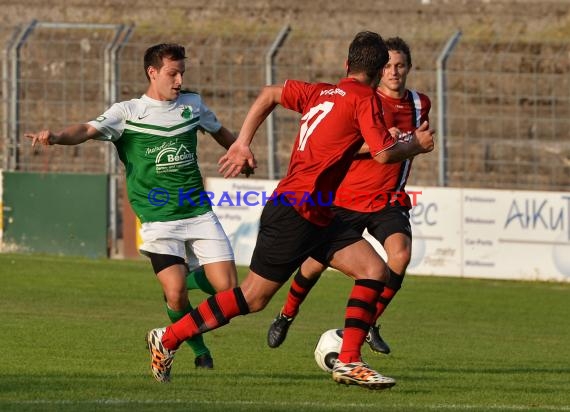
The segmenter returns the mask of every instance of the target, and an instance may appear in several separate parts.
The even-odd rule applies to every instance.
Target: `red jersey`
[[[282,106],[302,114],[299,131],[294,144],[287,173],[275,190],[276,194],[284,194],[301,216],[313,223],[323,226],[329,224],[333,216],[330,208],[337,189],[349,168],[355,154],[366,140],[372,154],[376,154],[387,149],[396,143],[387,130],[382,118],[380,104],[375,92],[371,87],[351,78],[344,78],[336,85],[325,83],[314,84],[292,80],[287,80],[282,91],[281,102]]]
[[[360,212],[374,212],[382,209],[389,204],[411,207],[410,197],[404,191],[409,175],[412,162],[411,158],[398,163],[380,164],[368,155],[358,155],[338,189],[334,204],[347,209]],[[387,128],[396,127],[402,132],[410,132],[418,128],[423,121],[429,120],[429,112],[432,104],[427,96],[412,90],[406,90],[405,96],[400,99],[387,96],[378,91],[382,106],[383,116]]]

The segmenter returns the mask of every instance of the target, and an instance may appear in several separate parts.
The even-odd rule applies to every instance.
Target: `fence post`
[[[120,49],[128,40],[133,30],[133,26],[117,25],[115,36],[112,42],[108,44],[105,50],[105,100],[108,108],[117,101],[119,78],[119,73],[118,54]],[[107,171],[109,178],[109,237],[110,241],[109,248],[109,253],[112,258],[119,253],[118,242],[118,221],[117,216],[119,212],[118,207],[118,187],[119,171],[117,154],[114,145],[107,145],[106,158],[107,156]]]
[[[439,137],[439,170],[438,185],[444,187],[448,185],[447,178],[447,101],[446,78],[446,62],[453,49],[459,40],[462,31],[456,31],[449,39],[437,59],[437,88],[438,110],[438,120],[437,133]]]
[[[20,54],[21,47],[37,25],[37,20],[32,20],[29,25],[22,29],[11,46],[9,51],[11,62],[11,91],[9,99],[10,101],[10,131],[8,139],[8,144],[5,149],[7,152],[7,159],[6,170],[13,171],[18,169],[19,157],[18,149],[19,135],[20,134],[19,125],[20,121],[19,110]]]
[[[291,30],[290,26],[286,25],[280,31],[266,54],[265,61],[266,83],[268,85],[275,83],[274,68],[274,61],[278,51],[286,39]],[[266,119],[267,129],[267,155],[268,179],[275,179],[277,174],[276,155],[275,127],[274,122],[274,114],[272,111]]]
[[[10,97],[13,86],[10,80],[12,80],[9,62],[10,62],[11,49],[22,31],[21,27],[19,25],[13,32],[11,37],[6,46],[2,52],[2,93],[3,99],[2,103],[3,109],[3,122],[2,126],[3,150],[2,169],[6,170],[10,170],[11,154],[13,143],[11,140],[10,135],[11,114],[12,106]]]
[[[20,60],[20,50],[30,35],[36,28],[54,29],[88,29],[93,28],[109,30],[114,30],[115,34],[112,40],[106,45],[104,59],[104,94],[105,104],[109,106],[116,101],[118,86],[118,62],[117,55],[120,49],[129,39],[133,26],[126,26],[118,24],[78,23],[52,22],[40,22],[34,20],[19,32],[4,52],[9,56],[11,63],[10,71],[7,66],[2,68],[5,76],[9,76],[3,86],[6,90],[11,84],[9,98],[4,110],[9,114],[9,125],[5,129],[10,132],[6,135],[4,166],[6,170],[12,171],[19,169],[19,162],[18,145],[20,132],[19,128],[20,120],[19,106]],[[106,150],[107,170],[109,178],[109,189],[108,250],[111,255],[116,254],[118,250],[117,232],[117,184],[118,164],[115,149],[111,144]]]

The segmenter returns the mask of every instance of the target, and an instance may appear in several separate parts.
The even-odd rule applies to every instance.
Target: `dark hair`
[[[163,65],[163,58],[167,58],[173,60],[182,60],[186,58],[184,47],[178,44],[171,44],[163,43],[152,46],[146,50],[144,57],[144,68],[147,79],[150,80],[148,73],[148,68],[151,66],[159,70]]]
[[[385,42],[386,46],[389,51],[398,51],[406,55],[408,65],[412,67],[412,59],[410,50],[408,44],[404,40],[399,37],[388,38]]]
[[[352,41],[349,47],[348,58],[347,62],[348,68],[348,73],[364,73],[371,79],[378,75],[378,74],[387,63],[389,58],[387,49],[381,36],[376,33],[368,31],[364,31],[357,34]]]

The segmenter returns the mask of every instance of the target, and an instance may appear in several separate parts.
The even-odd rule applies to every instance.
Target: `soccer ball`
[[[326,331],[321,335],[319,340],[316,345],[314,353],[315,360],[318,366],[325,372],[331,373],[335,362],[338,357],[341,348],[343,336],[343,329],[331,329]]]

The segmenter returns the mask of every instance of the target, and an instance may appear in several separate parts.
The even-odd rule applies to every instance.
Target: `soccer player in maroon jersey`
[[[361,385],[373,389],[381,389],[393,386],[396,380],[381,375],[361,360],[361,347],[372,322],[376,303],[388,277],[387,265],[369,243],[357,232],[334,217],[329,205],[356,152],[366,142],[374,159],[381,163],[396,162],[434,149],[433,132],[425,122],[405,143],[394,139],[383,124],[379,100],[375,93],[383,68],[388,61],[388,53],[381,36],[372,32],[361,32],[351,41],[347,62],[347,77],[334,84],[321,83],[313,84],[288,79],[283,86],[265,86],[249,110],[237,140],[220,160],[220,171],[226,177],[236,177],[244,166],[256,167],[250,145],[257,129],[278,104],[302,114],[299,131],[294,144],[287,174],[278,185],[272,198],[264,207],[260,220],[260,227],[248,274],[239,287],[210,297],[182,319],[168,327],[150,330],[147,337],[151,360],[151,369],[156,380],[167,383],[176,350],[184,340],[227,324],[233,317],[259,311],[265,307],[271,298],[308,256],[312,256],[352,277],[355,281],[347,306],[342,348],[333,370],[332,378],[338,382]]]
[[[338,189],[333,208],[336,215],[360,233],[367,229],[370,234],[381,243],[387,254],[387,262],[390,276],[376,304],[376,313],[366,339],[372,351],[388,354],[390,349],[379,333],[379,328],[375,323],[401,287],[405,272],[411,257],[412,234],[409,219],[409,210],[412,205],[409,195],[404,191],[413,158],[406,159],[401,162],[386,164],[377,163],[368,153],[356,157]],[[385,41],[389,54],[389,60],[384,68],[377,92],[380,97],[385,124],[395,136],[402,137],[413,131],[428,119],[431,103],[426,95],[406,88],[407,76],[413,64],[409,47],[400,37],[394,37]],[[326,267],[315,259],[309,258],[299,269],[294,277],[284,306],[269,328],[267,338],[269,347],[275,348],[281,345],[285,339],[290,325],[298,313],[299,307]]]

